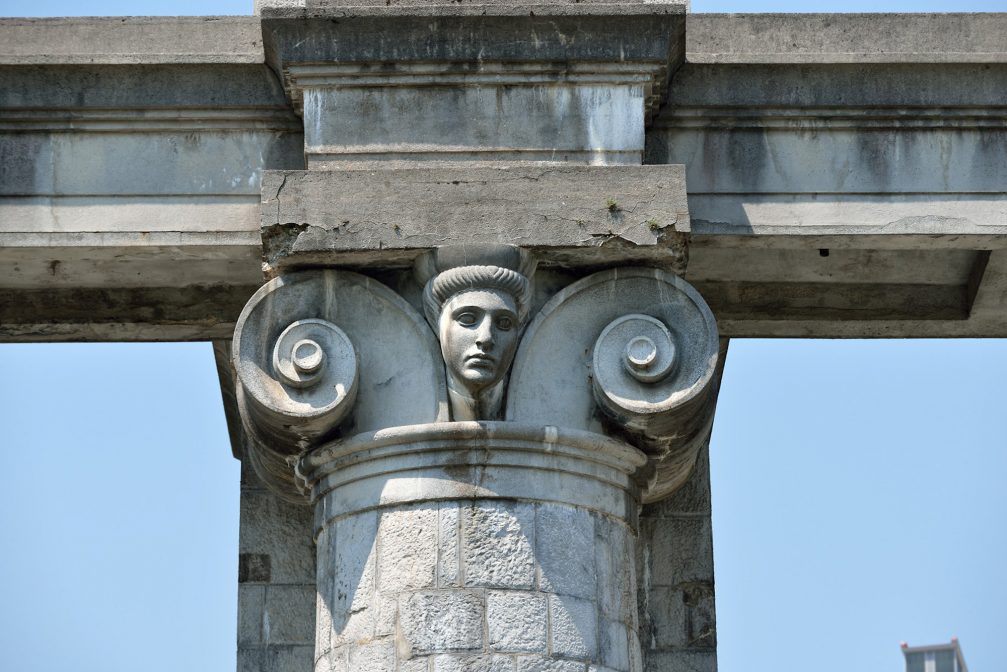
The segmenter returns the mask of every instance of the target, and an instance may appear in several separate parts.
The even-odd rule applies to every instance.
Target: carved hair
[[[530,282],[526,276],[514,270],[492,265],[467,265],[448,269],[432,277],[426,284],[423,295],[424,311],[427,319],[436,331],[442,306],[454,296],[465,291],[484,289],[496,289],[509,293],[516,301],[519,323],[523,324],[527,317],[531,300]]]

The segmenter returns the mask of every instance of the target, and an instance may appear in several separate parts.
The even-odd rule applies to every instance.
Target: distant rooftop
[[[950,643],[910,647],[904,641],[901,646],[906,662],[906,672],[969,672],[964,659],[959,642],[956,637],[952,637]]]

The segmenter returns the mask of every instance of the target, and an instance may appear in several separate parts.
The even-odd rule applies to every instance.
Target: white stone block
[[[439,505],[438,518],[438,531],[437,586],[442,587],[456,587],[461,585],[459,570],[460,564],[459,523],[459,506],[454,503],[443,503]]]
[[[415,657],[407,660],[400,660],[398,664],[398,672],[429,672],[430,659],[426,657]]]
[[[535,531],[533,505],[498,502],[480,502],[469,506],[462,507],[463,569],[466,585],[491,587],[529,589],[533,587],[535,576],[534,539]]]
[[[348,664],[348,669],[354,672],[388,672],[395,669],[395,646],[392,638],[382,638],[353,645],[349,647]]]
[[[333,591],[333,620],[337,630],[339,621],[348,617],[351,612],[357,612],[370,607],[374,590],[375,555],[374,551],[378,528],[378,515],[372,511],[349,517],[336,522],[332,567],[334,572]]]
[[[592,599],[596,596],[596,585],[594,542],[594,524],[592,515],[584,510],[553,504],[540,504],[536,511],[536,556],[539,566],[541,590]]]
[[[264,643],[268,645],[284,644],[289,645],[304,645],[313,646],[315,641],[315,587],[310,585],[272,585],[266,588],[263,622],[263,633]]]
[[[438,515],[436,504],[418,507],[409,507],[396,510],[385,511],[381,514],[379,526],[378,589],[380,593],[393,593],[434,587],[437,555]]]
[[[584,672],[586,668],[586,664],[582,662],[550,658],[543,656],[520,656],[517,660],[517,672]]]
[[[515,672],[515,663],[513,657],[501,655],[439,655],[433,657],[433,672]]]
[[[394,634],[398,615],[398,601],[397,596],[379,595],[376,596],[376,612],[374,622],[374,636],[379,637]]]
[[[627,627],[619,622],[603,619],[599,633],[601,638],[600,645],[601,661],[604,666],[624,672],[630,669],[629,636]]]
[[[549,596],[551,650],[554,655],[571,658],[590,659],[595,657],[597,650],[597,607],[593,601],[565,596]]]
[[[468,591],[413,592],[400,599],[400,640],[411,655],[429,653],[437,653],[457,651],[481,651],[483,647],[483,597],[479,593]]]
[[[597,516],[595,520],[596,530],[594,547],[598,593],[598,603],[602,614],[611,619],[621,621],[628,624],[635,622],[637,607],[636,600],[635,537],[631,535],[625,525]]]
[[[541,594],[513,591],[490,591],[487,596],[487,612],[488,634],[490,647],[493,651],[507,653],[546,653],[547,627],[546,596]]]

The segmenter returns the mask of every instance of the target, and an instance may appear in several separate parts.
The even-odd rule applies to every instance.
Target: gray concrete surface
[[[687,60],[692,63],[982,63],[1002,63],[1007,61],[1007,13],[918,14],[896,13],[860,13],[838,14],[812,13],[756,14],[690,14],[687,20]]]
[[[274,271],[314,265],[338,252],[343,265],[374,268],[407,267],[418,255],[437,246],[485,243],[517,244],[534,252],[543,266],[579,267],[636,261],[671,267],[683,261],[679,234],[689,231],[681,166],[645,167],[515,167],[507,168],[425,168],[384,171],[304,171],[268,172],[264,175],[262,221],[265,260]]]

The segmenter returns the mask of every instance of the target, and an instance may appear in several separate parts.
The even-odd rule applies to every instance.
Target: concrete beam
[[[687,21],[687,61],[694,63],[999,63],[1007,62],[1007,13],[916,14],[896,13],[829,14],[825,13],[689,14]]]
[[[516,244],[533,251],[544,266],[585,268],[642,263],[683,270],[686,262],[684,234],[690,231],[682,166],[618,167],[520,167],[504,168],[432,168],[374,171],[308,171],[266,172],[263,182],[263,229],[264,259],[273,271],[328,263],[360,268],[408,267],[420,253],[442,245],[499,243]]]

